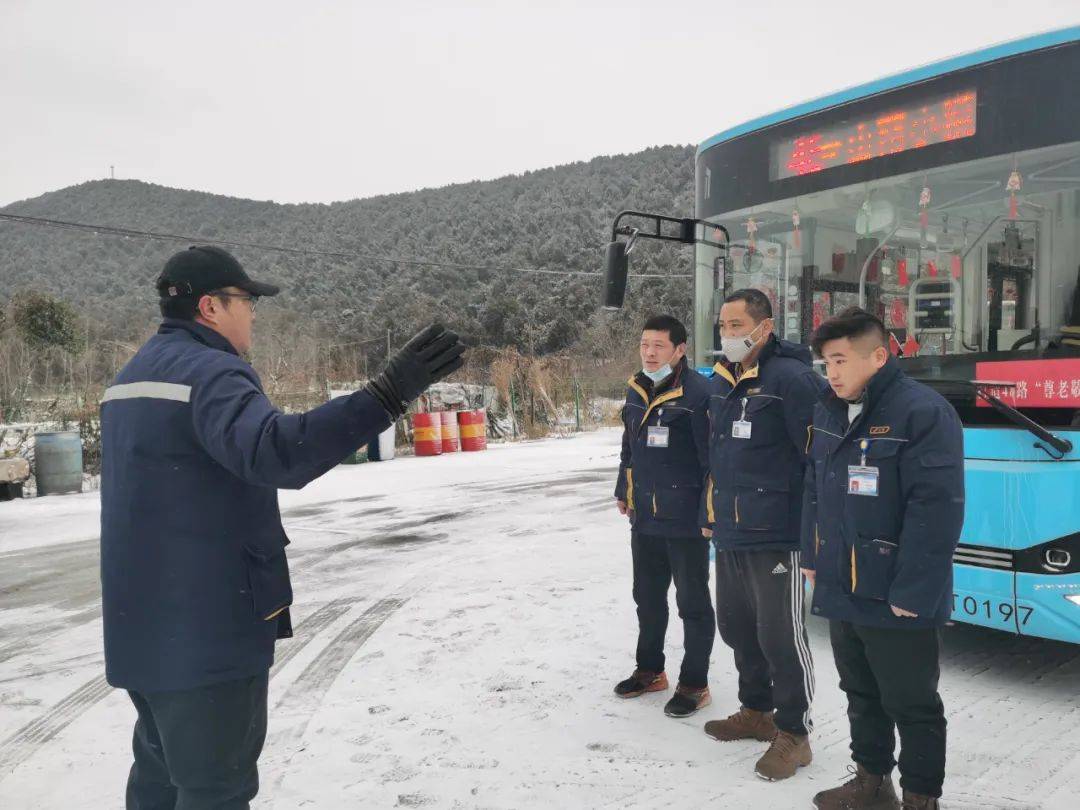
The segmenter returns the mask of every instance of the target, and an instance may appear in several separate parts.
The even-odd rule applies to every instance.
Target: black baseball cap
[[[236,287],[256,296],[275,296],[281,291],[278,286],[253,280],[246,274],[238,260],[224,249],[214,246],[192,246],[175,254],[168,259],[157,281],[157,290],[162,298],[185,296],[199,296],[228,287]]]

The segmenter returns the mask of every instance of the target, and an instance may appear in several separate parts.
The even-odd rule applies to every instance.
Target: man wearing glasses
[[[106,675],[110,685],[127,690],[137,712],[126,802],[128,810],[244,810],[258,791],[257,763],[267,730],[267,680],[276,639],[292,636],[289,608],[293,600],[276,489],[303,487],[383,431],[430,385],[461,367],[464,348],[454,333],[434,325],[412,339],[364,389],[303,414],[283,414],[267,400],[257,374],[241,356],[251,349],[255,305],[259,297],[277,295],[278,287],[250,279],[235,258],[220,248],[198,245],[170,257],[157,282],[163,321],[158,331],[127,364],[104,394],[101,411],[103,444],[101,558]]]

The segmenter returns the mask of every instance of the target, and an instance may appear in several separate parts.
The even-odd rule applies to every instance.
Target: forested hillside
[[[130,180],[101,180],[82,184],[9,205],[5,212],[191,236],[482,266],[478,268],[417,267],[377,260],[290,256],[253,249],[234,250],[253,276],[279,280],[287,291],[274,302],[280,317],[296,318],[337,342],[385,336],[388,327],[397,341],[436,316],[450,322],[475,344],[515,348],[526,354],[603,351],[613,337],[629,335],[645,313],[666,310],[688,317],[692,292],[690,279],[632,281],[625,311],[614,316],[598,313],[599,278],[514,272],[502,268],[600,272],[612,216],[625,207],[687,216],[692,213],[693,148],[659,147],[635,154],[610,157],[488,181],[331,204],[284,205],[168,188]],[[156,316],[152,283],[165,258],[183,244],[85,233],[0,222],[0,301],[30,290],[66,300],[79,312],[124,334],[137,335]],[[644,244],[635,251],[633,272],[686,273],[690,265],[690,252]]]

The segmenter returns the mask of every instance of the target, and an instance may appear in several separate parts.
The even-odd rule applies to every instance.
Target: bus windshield
[[[907,357],[1046,350],[1047,345],[1072,345],[1068,327],[1080,325],[1073,301],[1080,264],[1080,143],[1074,143],[1009,154],[828,189],[795,198],[782,199],[709,218],[729,230],[732,242],[726,260],[710,245],[698,245],[698,317],[715,319],[724,295],[740,287],[762,289],[772,300],[779,336],[804,343],[823,320],[849,306],[860,304],[881,316],[891,335],[894,353]]]

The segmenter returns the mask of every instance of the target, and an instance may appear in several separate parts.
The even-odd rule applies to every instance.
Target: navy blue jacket
[[[707,416],[705,411],[708,393],[708,380],[688,366],[684,358],[669,377],[653,390],[652,381],[641,373],[630,379],[623,411],[624,430],[619,477],[614,497],[627,503],[630,509],[633,528],[641,534],[677,538],[702,538],[697,516],[703,485],[707,472]],[[668,432],[668,447],[648,446],[649,429],[654,427],[666,428]]]
[[[275,409],[265,396],[258,376],[222,335],[195,323],[168,319],[119,374],[102,401],[101,567],[106,675],[112,686],[142,691],[182,690],[263,673],[272,665],[275,639],[291,635],[288,611],[292,595],[276,489],[304,487],[391,424],[381,405],[366,391],[336,399],[305,414],[286,415]]]
[[[725,364],[716,365],[709,402],[709,481],[704,500],[702,525],[711,529],[717,549],[798,551],[805,457],[814,408],[827,383],[813,370],[808,347],[770,337],[759,355],[757,365],[736,379],[735,369]],[[750,422],[750,439],[733,437],[733,422]]]
[[[824,617],[863,625],[887,627],[927,627],[944,623],[951,613],[952,561],[964,518],[964,470],[962,425],[955,411],[941,395],[907,377],[893,358],[868,383],[863,412],[848,426],[848,404],[829,392],[816,409],[803,513],[802,566],[817,571],[812,611]],[[849,466],[875,467],[878,471],[878,496],[849,494]],[[894,617],[890,605],[916,613],[918,618]]]

